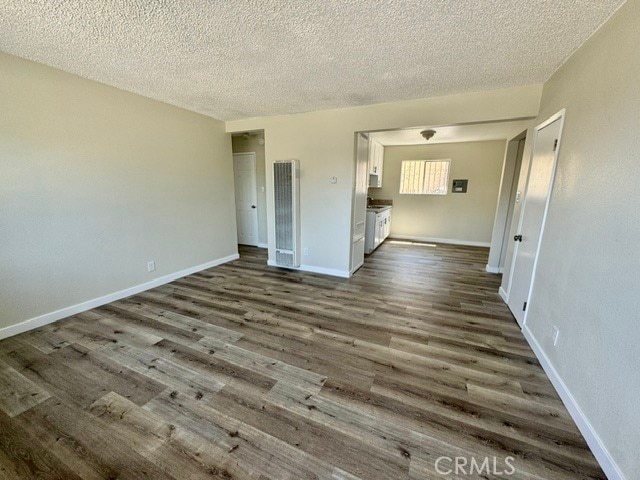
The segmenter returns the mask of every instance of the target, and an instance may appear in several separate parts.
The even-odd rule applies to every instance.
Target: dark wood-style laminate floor
[[[0,478],[261,479],[408,479],[465,478],[572,479],[605,478],[498,294],[499,277],[485,273],[487,249],[439,245],[434,247],[387,242],[368,258],[365,265],[350,281],[265,267],[265,251],[241,247],[241,259],[0,342]],[[458,475],[440,475],[435,467],[440,456],[439,471],[448,472],[460,456]]]

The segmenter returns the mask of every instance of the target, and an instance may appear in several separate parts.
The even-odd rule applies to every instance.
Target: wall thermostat
[[[465,193],[467,192],[468,180],[466,179],[455,179],[457,180],[453,180],[452,193]]]

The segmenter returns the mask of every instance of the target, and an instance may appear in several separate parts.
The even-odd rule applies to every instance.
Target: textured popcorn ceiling
[[[620,0],[288,0],[237,0],[233,1],[199,0],[0,0],[0,50],[217,118],[229,119],[326,109],[538,83],[543,81],[624,2]]]

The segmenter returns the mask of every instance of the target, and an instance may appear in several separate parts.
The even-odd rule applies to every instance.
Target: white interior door
[[[511,283],[509,290],[508,305],[520,326],[524,326],[531,288],[533,284],[536,263],[554,177],[564,115],[563,111],[555,115],[535,129],[533,150],[520,223],[515,238],[514,260],[512,264]]]
[[[511,230],[513,219],[513,214],[516,204],[518,185],[522,163],[526,138],[519,139],[516,154],[516,160],[514,168],[513,179],[509,197],[509,203],[507,209],[507,220],[505,225],[498,266],[502,272],[505,265],[506,256],[509,242],[514,240],[508,235]]]
[[[234,166],[235,191],[237,226],[237,232],[238,244],[257,246],[258,242],[257,188],[256,187],[256,158],[255,153],[239,153],[233,154]]]

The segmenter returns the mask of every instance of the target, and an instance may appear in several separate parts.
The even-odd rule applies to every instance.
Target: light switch
[[[338,180],[336,176],[334,176],[330,178],[330,183],[332,184],[336,184]]]

